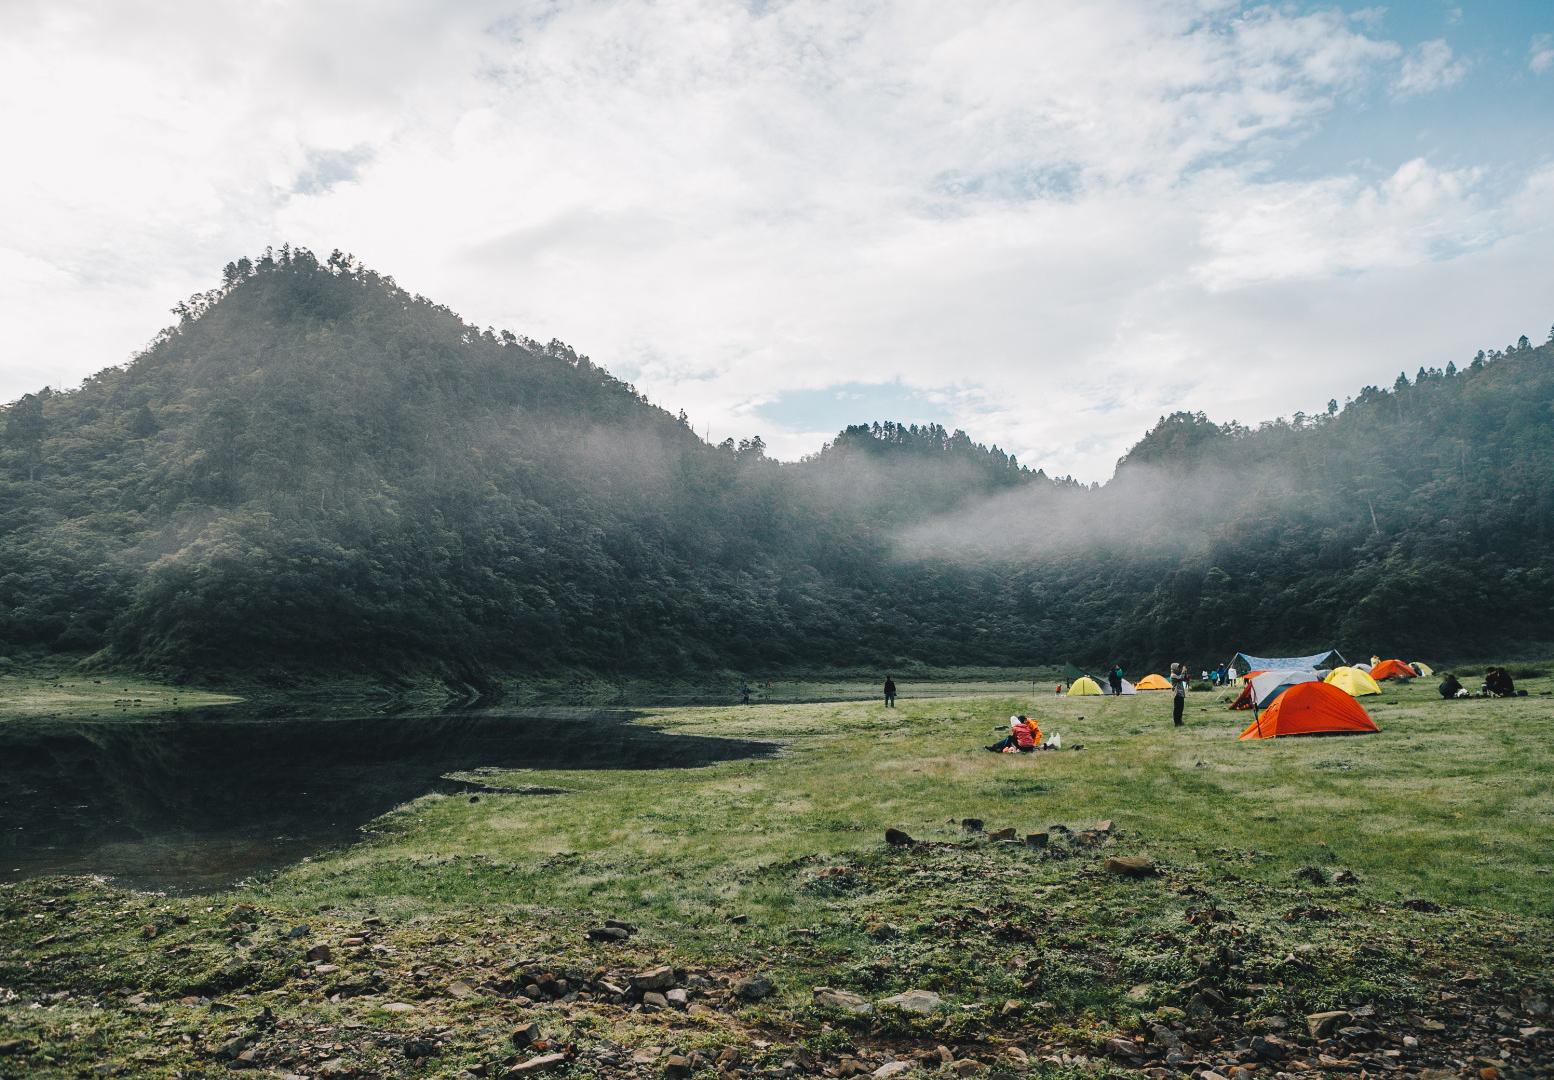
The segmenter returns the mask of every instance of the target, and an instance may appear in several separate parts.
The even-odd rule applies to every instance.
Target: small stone
[[[963,830],[968,833],[978,833],[982,831],[984,826],[984,819],[974,818],[966,818],[961,820],[961,826]]]
[[[1021,1005],[1017,1000],[1011,999],[1007,999],[1000,1008],[999,1016],[1003,1018],[1008,1018],[1017,1015],[1021,1010]]]
[[[873,1006],[859,995],[848,991],[817,986],[811,994],[814,1005],[859,1015],[872,1014]]]
[[[1109,856],[1104,863],[1104,869],[1108,872],[1120,876],[1138,878],[1153,876],[1158,872],[1152,859],[1140,856]]]
[[[675,982],[674,968],[666,965],[660,965],[635,974],[630,977],[631,987],[640,991],[669,989]]]
[[[305,957],[308,961],[315,962],[326,962],[330,960],[332,956],[332,952],[330,948],[327,944],[317,944],[307,950]]]
[[[692,1075],[692,1067],[689,1059],[681,1055],[675,1054],[665,1059],[664,1066],[664,1076],[670,1080],[682,1080]]]
[[[257,1040],[253,1034],[234,1037],[222,1043],[215,1051],[215,1056],[220,1060],[235,1060],[241,1053],[249,1048]]]
[[[529,1075],[561,1067],[566,1063],[566,1055],[562,1053],[548,1053],[530,1059],[510,1068],[505,1075],[509,1077]]]
[[[1013,841],[1017,839],[1017,830],[1011,827],[998,830],[988,834],[988,839],[999,842]]]
[[[1328,1037],[1339,1025],[1351,1019],[1351,1013],[1341,1010],[1332,1011],[1309,1014],[1306,1018],[1309,1035],[1314,1039],[1320,1039]]]
[[[939,995],[925,990],[915,989],[881,1000],[878,1005],[920,1015],[929,1015],[945,1008],[945,1002]]]
[[[888,845],[895,846],[908,846],[914,843],[913,838],[903,831],[893,828],[887,828],[885,835],[885,840]]]
[[[739,925],[749,923],[749,914],[739,913],[728,916],[726,921],[731,924]]]
[[[645,991],[642,997],[642,1003],[645,1007],[663,1009],[667,1009],[669,1006],[668,1001],[664,994],[657,991]]]
[[[141,936],[146,939],[154,939],[158,934],[158,927],[154,924],[145,924],[141,929]]]
[[[432,1057],[437,1054],[437,1044],[431,1040],[423,1038],[414,1038],[406,1041],[403,1047],[403,1052],[407,1058],[416,1059],[422,1059]]]
[[[734,982],[732,989],[736,995],[748,1001],[760,1001],[770,996],[775,992],[776,986],[769,977],[763,974],[755,974],[740,978]]]
[[[323,976],[337,973],[340,969],[338,965],[327,963],[319,963],[313,968],[314,974]]]
[[[1026,835],[1025,840],[1026,845],[1033,848],[1044,848],[1048,845],[1049,837],[1048,833],[1044,832],[1031,833]]]
[[[688,992],[684,989],[675,988],[668,991],[664,995],[671,1007],[682,1010],[687,1008],[689,1001]]]
[[[459,999],[464,999],[472,996],[475,992],[474,988],[467,982],[461,980],[451,983],[447,988],[447,993],[452,997]]]
[[[537,1023],[530,1022],[519,1025],[512,1031],[510,1038],[514,1045],[521,1048],[534,1044],[542,1039],[541,1029]]]
[[[870,1075],[878,1080],[898,1076],[911,1070],[913,1066],[911,1062],[895,1061],[883,1065],[874,1070]]]
[[[954,1060],[948,1064],[949,1071],[956,1075],[965,1076],[973,1075],[984,1067],[980,1061],[970,1058]]]
[[[631,935],[623,928],[605,926],[591,928],[586,931],[587,938],[592,941],[603,942],[625,942]]]
[[[403,1014],[416,1011],[416,1006],[408,1003],[400,1002],[390,1002],[381,1006],[382,1011],[390,1013]]]
[[[287,939],[294,940],[308,936],[311,932],[311,927],[307,924],[301,924],[291,928],[285,935]]]

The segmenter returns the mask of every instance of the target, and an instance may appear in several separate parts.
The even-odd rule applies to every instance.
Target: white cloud
[[[1460,82],[1467,72],[1468,66],[1465,61],[1455,59],[1452,49],[1442,38],[1421,43],[1405,57],[1391,88],[1395,99],[1403,99],[1451,87]]]
[[[1542,74],[1554,68],[1554,35],[1546,34],[1539,34],[1532,39],[1529,49],[1529,67],[1534,74]]]
[[[171,302],[213,282],[222,262],[282,240],[347,251],[478,322],[569,341],[717,439],[760,433],[784,457],[814,449],[829,432],[758,424],[758,406],[793,390],[888,382],[940,396],[960,426],[1050,470],[1099,477],[1158,414],[1183,406],[1248,420],[1314,407],[1396,369],[1468,354],[1480,344],[1546,322],[1552,272],[1527,254],[1554,214],[1515,180],[1414,160],[1387,177],[1277,178],[1270,166],[1331,113],[1382,89],[1403,50],[1343,13],[1190,1],[1074,0],[1053,3],[808,0],[745,7],[708,0],[418,3],[9,5],[0,16],[0,101],[39,100],[34,110],[0,109],[0,137],[22,164],[0,171],[0,199],[29,209],[0,240],[0,281],[8,314],[0,400],[119,361],[161,325]]]

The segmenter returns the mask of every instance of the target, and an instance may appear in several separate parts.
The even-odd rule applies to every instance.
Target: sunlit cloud
[[[0,401],[122,361],[163,323],[173,301],[213,283],[226,260],[284,241],[346,251],[482,324],[570,342],[714,439],[758,435],[790,459],[819,448],[841,417],[945,421],[1053,472],[1098,479],[1159,414],[1182,407],[1249,421],[1305,409],[1418,363],[1440,364],[1548,321],[1550,209],[1535,171],[1409,154],[1372,171],[1303,168],[1301,146],[1330,119],[1433,91],[1443,101],[1466,69],[1444,40],[1406,49],[1387,37],[1385,15],[1191,0],[944,4],[805,0],[757,6],[695,1],[400,3],[386,4],[10,4],[0,14],[0,99],[0,133],[17,163],[0,172],[0,194],[18,213],[0,243],[7,318]],[[834,388],[891,387],[838,401]]]

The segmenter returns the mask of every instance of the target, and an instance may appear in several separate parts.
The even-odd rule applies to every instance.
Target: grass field
[[[874,701],[663,709],[640,720],[676,732],[773,740],[776,757],[656,772],[478,772],[479,796],[426,796],[377,821],[366,839],[225,896],[178,899],[130,893],[92,882],[34,882],[0,889],[0,1041],[30,1074],[70,1076],[99,1067],[167,1077],[231,1061],[295,1075],[496,1075],[552,1051],[571,1075],[675,1075],[674,1051],[708,1074],[793,1075],[888,1067],[1003,1075],[1277,1072],[1539,1075],[1554,1066],[1548,1035],[1554,924],[1554,682],[1525,679],[1526,699],[1440,702],[1430,681],[1365,700],[1380,735],[1237,742],[1249,714],[1227,712],[1228,692],[1191,694],[1185,729],[1171,728],[1169,694],[1072,699],[984,686],[885,707]],[[820,985],[871,999],[919,987],[943,996],[945,1008],[924,1017],[883,1007],[861,1016],[814,1001]],[[1028,756],[985,753],[1012,711],[1032,712],[1066,749]],[[628,976],[657,963],[672,965],[689,1007],[652,1008]],[[1137,879],[1106,870],[1117,854],[1151,858],[1157,872]],[[591,942],[584,933],[611,918],[638,928],[624,942]],[[1049,837],[1046,849],[987,837],[1004,826]],[[1306,1014],[1347,1009],[1340,1031],[1308,1031]],[[513,1044],[513,1025],[533,1020],[547,1038],[539,1047]],[[773,992],[738,994],[738,978],[765,975]],[[302,954],[315,943],[331,946],[326,972]],[[924,844],[886,846],[885,829],[900,828]],[[1106,820],[1112,829],[1068,840],[1055,823],[1080,833]],[[983,819],[984,833],[965,833],[962,818]]]
[[[67,668],[30,670],[24,673],[0,675],[0,722],[14,718],[79,720],[110,719],[122,716],[145,715],[235,702],[241,699],[231,695],[180,687],[172,687],[132,676],[84,673]]]

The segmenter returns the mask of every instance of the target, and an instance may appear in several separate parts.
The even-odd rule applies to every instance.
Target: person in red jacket
[[[1040,745],[1041,733],[1037,723],[1023,715],[1010,716],[1010,727],[1009,734],[1003,742],[986,747],[990,752],[1017,752],[1026,753],[1034,751]]]

